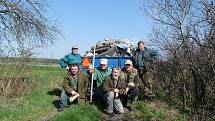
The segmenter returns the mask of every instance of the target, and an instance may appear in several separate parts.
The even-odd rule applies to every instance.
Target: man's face
[[[73,54],[77,54],[78,52],[78,48],[73,48],[72,51]]]
[[[140,43],[138,46],[139,49],[143,51],[145,46],[144,45],[143,43]]]
[[[107,69],[107,64],[100,64],[100,68],[103,70]]]
[[[74,76],[75,75],[77,74],[79,70],[77,66],[71,66],[71,72]]]
[[[113,70],[112,75],[113,78],[117,80],[118,80],[120,73],[120,71],[118,70]]]
[[[133,67],[131,64],[125,64],[125,70],[127,71],[131,71]]]

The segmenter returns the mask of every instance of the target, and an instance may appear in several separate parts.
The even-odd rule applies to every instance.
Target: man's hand
[[[127,86],[125,91],[127,95],[127,92],[128,94],[129,89]]]
[[[119,91],[116,87],[113,91],[114,92],[119,93]]]
[[[69,70],[69,68],[70,67],[66,66],[66,69]]]
[[[95,71],[93,70],[95,69],[91,68],[89,69],[89,73],[93,74],[92,73]]]
[[[93,66],[90,65],[88,68],[89,73],[91,73],[91,75],[94,71]]]
[[[128,86],[132,88],[136,86],[135,85],[133,82],[129,82],[131,83],[128,83]]]
[[[71,91],[71,93],[74,97],[74,95],[79,96],[79,94],[75,91]]]

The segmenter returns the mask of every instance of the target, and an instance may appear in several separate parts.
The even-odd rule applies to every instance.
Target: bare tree
[[[49,7],[48,1],[44,0],[0,0],[0,61],[1,67],[0,72],[0,92],[9,92],[7,91],[14,88],[11,84],[15,85],[21,83],[17,81],[23,80],[23,77],[19,77],[15,78],[15,76],[20,75],[26,75],[26,63],[29,59],[34,53],[35,49],[49,45],[52,45],[59,35],[60,33],[57,25],[55,21],[49,15],[48,7]],[[11,73],[13,73],[9,79],[7,74],[5,74],[4,65],[8,63],[12,65]],[[22,89],[21,87],[16,89]]]
[[[170,73],[161,72],[163,74],[170,75],[161,78],[169,88],[169,94],[181,94],[183,107],[185,109],[189,108],[192,109],[194,115],[193,120],[203,120],[210,119],[210,115],[211,116],[215,114],[208,109],[212,109],[215,101],[213,97],[214,97],[215,90],[210,86],[215,84],[214,79],[215,78],[214,69],[215,55],[213,54],[215,50],[215,45],[214,47],[215,39],[214,40],[215,32],[215,1],[211,0],[149,0],[143,4],[143,8],[144,12],[155,22],[156,26],[151,37],[152,40],[156,42],[159,47],[166,51],[167,55],[166,62],[159,68],[169,68]]]

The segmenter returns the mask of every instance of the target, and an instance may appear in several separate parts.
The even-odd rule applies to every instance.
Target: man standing
[[[95,82],[95,95],[93,95],[97,98],[95,99],[103,99],[103,86],[105,78],[109,76],[110,74],[111,76],[111,73],[112,69],[108,67],[108,60],[104,58],[100,59],[100,66],[93,71],[89,72],[95,74],[93,75],[93,79]]]
[[[135,53],[135,65],[138,70],[139,75],[142,81],[142,84],[145,97],[148,98],[154,97],[154,95],[152,91],[152,87],[154,82],[153,79],[153,71],[152,64],[155,59],[156,59],[157,53],[155,53],[155,52],[148,49],[144,46],[144,42],[143,41],[139,41],[138,43],[138,47]]]
[[[120,78],[120,74],[121,70],[120,68],[113,68],[112,73],[111,75],[106,78],[104,84],[103,88],[105,93],[104,96],[105,102],[106,100],[107,108],[106,113],[111,114],[113,114],[114,108],[116,112],[120,114],[124,112],[123,106],[121,101],[120,98],[121,97],[124,95],[126,86],[125,87],[125,82],[124,80]]]
[[[139,76],[137,71],[134,67],[133,69],[133,64],[131,60],[126,60],[125,63],[125,67],[122,69],[121,78],[125,80],[126,86],[126,95],[124,96],[122,101],[124,106],[126,106],[128,102],[129,98],[131,102],[130,103],[129,108],[131,111],[135,111],[136,110],[135,106],[137,98],[138,98],[139,92],[139,87],[138,89],[139,83],[139,79],[140,81]]]
[[[67,76],[64,81],[62,93],[61,92],[60,108],[57,110],[62,111],[64,109],[67,104],[68,99],[70,99],[70,101],[73,101],[73,99],[76,103],[81,104],[85,103],[85,102],[87,98],[86,96],[88,87],[89,87],[89,81],[85,72],[80,71],[79,68],[78,64],[71,64],[70,66],[70,70]]]
[[[74,63],[79,65],[80,68],[82,60],[80,53],[79,55],[78,52],[78,48],[76,45],[72,47],[72,52],[66,55],[62,58],[59,60],[59,63],[62,68],[66,68],[68,71],[70,66],[72,64],[74,64]]]

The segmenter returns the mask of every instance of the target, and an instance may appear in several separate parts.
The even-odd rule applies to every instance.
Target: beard
[[[117,75],[113,75],[113,79],[118,80],[119,78],[119,76]]]

